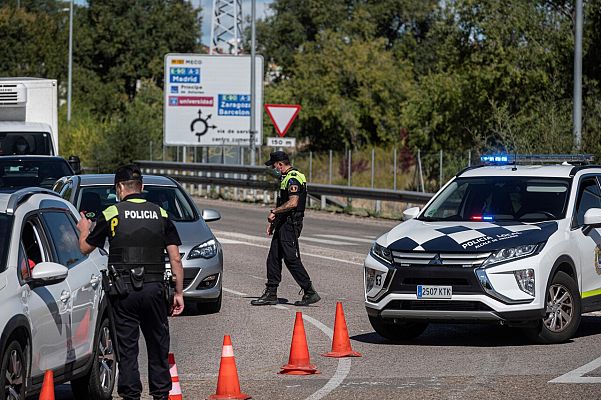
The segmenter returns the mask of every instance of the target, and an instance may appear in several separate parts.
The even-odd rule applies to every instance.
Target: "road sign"
[[[296,147],[296,138],[271,137],[267,137],[267,146],[270,147]]]
[[[169,145],[187,145],[210,146],[233,145],[249,146],[250,136],[251,97],[250,92],[250,56],[209,55],[191,54],[167,54],[165,58],[164,117],[164,144]],[[263,99],[263,56],[256,56],[256,90],[255,109],[260,111]],[[256,128],[255,145],[262,144],[262,115],[257,111],[255,121]]]
[[[284,136],[301,109],[301,105],[275,104],[265,104],[265,108],[279,136],[282,137]]]

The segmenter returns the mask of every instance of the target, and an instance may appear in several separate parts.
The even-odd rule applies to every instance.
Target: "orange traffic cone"
[[[39,400],[54,400],[55,398],[54,393],[53,370],[46,370],[44,377],[42,388],[40,395]]]
[[[361,354],[352,350],[349,336],[342,305],[342,302],[337,302],[336,307],[334,330],[331,352],[322,355],[328,357],[342,358],[343,357],[361,357]]]
[[[251,396],[241,393],[237,370],[235,360],[231,339],[229,335],[225,335],[223,343],[216,394],[210,396],[209,400],[232,399],[240,399],[242,400],[251,399]]]
[[[183,400],[183,399],[177,368],[175,361],[174,354],[169,352],[168,359],[170,372],[172,383],[172,387],[169,393],[169,400]]]
[[[316,374],[321,372],[317,370],[315,365],[310,364],[310,359],[303,321],[302,316],[302,312],[296,312],[296,316],[288,364],[283,366],[279,374],[302,375]]]

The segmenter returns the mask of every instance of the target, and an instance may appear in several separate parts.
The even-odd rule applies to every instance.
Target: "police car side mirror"
[[[202,212],[202,217],[205,222],[209,222],[216,221],[221,219],[221,217],[220,213],[216,210],[212,209],[203,209]]]
[[[584,224],[583,228],[587,228],[589,231],[591,227],[592,228],[596,228],[601,227],[601,208],[592,208],[588,210],[587,210],[584,215]]]
[[[28,282],[34,286],[40,286],[56,284],[65,280],[68,274],[68,268],[60,264],[52,262],[42,262],[37,264],[32,268],[30,281]]]
[[[406,221],[415,218],[419,215],[420,211],[420,208],[418,207],[412,207],[403,211],[403,220]]]

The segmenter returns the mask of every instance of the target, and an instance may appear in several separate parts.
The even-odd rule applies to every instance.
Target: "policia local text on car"
[[[77,226],[80,232],[80,250],[86,255],[98,247],[103,247],[107,236],[110,244],[108,263],[111,279],[109,295],[113,312],[119,352],[119,370],[118,393],[124,399],[140,399],[142,388],[137,363],[139,334],[141,328],[147,345],[149,372],[149,391],[154,399],[168,400],[171,383],[168,361],[168,354],[170,342],[167,314],[178,315],[183,311],[183,270],[178,247],[181,243],[176,228],[168,218],[166,211],[142,197],[142,174],[136,166],[119,167],[115,174],[116,195],[120,202],[104,210],[90,233],[91,222],[83,215]],[[166,248],[172,271],[176,279],[176,288],[172,304],[166,304],[165,266],[164,253]]]

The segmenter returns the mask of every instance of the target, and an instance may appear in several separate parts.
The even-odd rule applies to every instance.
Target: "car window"
[[[477,178],[458,178],[447,186],[432,202],[424,211],[420,219],[430,221],[509,221],[536,222],[564,218],[567,203],[569,184],[568,180],[564,179],[521,177],[479,177]]]
[[[72,174],[69,164],[64,160],[59,158],[55,158],[43,160],[32,160],[14,159],[0,159],[0,185],[4,188],[16,188],[33,186],[38,187],[52,188],[57,179]]]
[[[41,229],[38,221],[36,217],[33,217],[24,222],[21,235],[21,244],[23,247],[25,258],[30,269],[35,267],[39,262],[49,261],[43,243]]]
[[[163,208],[168,214],[171,219],[175,221],[194,221],[198,219],[193,207],[188,200],[182,190],[178,187],[155,186],[151,185],[144,185],[143,195],[147,200],[156,204]],[[112,186],[102,185],[104,186],[82,186],[79,192],[79,203],[77,206],[78,210],[84,212],[89,219],[95,219],[99,213],[108,207],[117,203],[117,200],[114,187]]]
[[[23,283],[28,280],[31,276],[31,270],[32,266],[30,261],[25,253],[22,240],[19,244],[18,263],[18,275],[21,282]]]
[[[578,194],[575,212],[575,217],[573,223],[573,227],[581,227],[584,223],[584,214],[591,208],[601,208],[601,191],[595,178],[586,178],[581,181]]]
[[[84,212],[87,218],[90,219],[95,220],[101,212],[108,207],[117,203],[115,191],[113,186],[104,185],[100,186],[82,186],[79,191],[77,207],[79,211]]]
[[[42,212],[42,217],[51,238],[59,263],[69,268],[71,268],[79,263],[85,256],[80,252],[79,245],[79,239],[75,228],[72,222],[72,218],[63,212],[58,211]]]
[[[59,193],[62,198],[67,200],[70,201],[71,196],[73,188],[73,182],[70,180],[68,180],[61,189]]]

